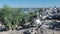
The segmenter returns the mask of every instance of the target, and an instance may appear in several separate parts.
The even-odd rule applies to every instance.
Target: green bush
[[[22,20],[23,16],[24,16],[24,14],[21,8],[11,8],[7,6],[4,6],[4,7],[0,9],[0,19],[1,17],[0,21],[1,20],[5,21],[3,23],[7,26],[9,27],[17,24],[17,25],[23,23],[24,24]]]

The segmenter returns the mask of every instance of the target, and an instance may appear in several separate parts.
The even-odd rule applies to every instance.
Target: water
[[[22,11],[25,12],[30,12],[39,10],[39,8],[22,8]]]

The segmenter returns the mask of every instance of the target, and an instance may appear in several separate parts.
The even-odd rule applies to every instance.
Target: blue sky
[[[55,6],[60,7],[60,0],[0,0],[0,7],[2,7],[5,3],[9,6],[14,7],[50,7],[48,6],[52,7]]]

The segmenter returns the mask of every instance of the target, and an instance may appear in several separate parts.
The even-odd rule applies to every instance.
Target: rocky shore
[[[45,27],[44,23],[41,27],[36,29],[36,27],[27,28],[27,29],[15,30],[12,31],[12,30],[0,32],[0,34],[60,34],[60,31],[48,29],[46,25]],[[42,22],[46,22],[46,23],[55,21],[59,22],[59,20],[46,20]]]

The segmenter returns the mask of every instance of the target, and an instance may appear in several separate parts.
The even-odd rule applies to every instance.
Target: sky
[[[2,6],[6,3],[8,6],[15,7],[25,7],[23,8],[30,7],[51,7],[55,6],[60,7],[60,0],[0,0],[0,7],[4,7]]]

